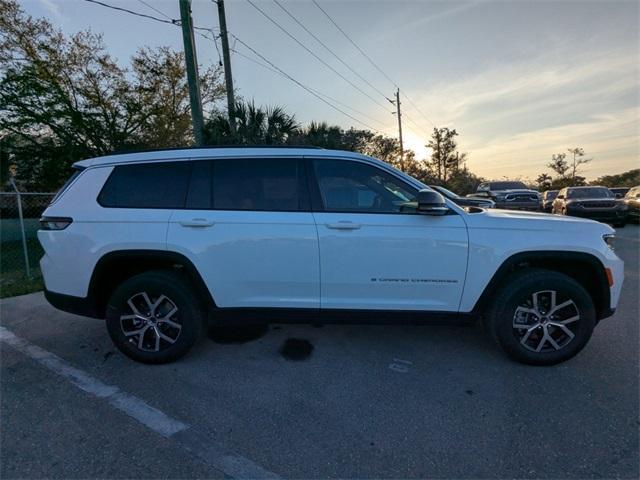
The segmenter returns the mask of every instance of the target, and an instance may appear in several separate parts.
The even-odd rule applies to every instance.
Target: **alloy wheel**
[[[167,348],[176,342],[182,331],[182,325],[177,316],[178,309],[174,302],[165,295],[151,296],[144,292],[139,292],[127,299],[128,312],[120,316],[120,326],[125,337],[140,350],[148,352],[158,352]]]
[[[513,331],[520,344],[529,350],[535,352],[552,352],[562,349],[575,338],[580,317],[580,313],[574,301],[568,297],[561,298],[560,294],[554,290],[546,290],[536,292],[526,299],[517,307],[513,317]]]

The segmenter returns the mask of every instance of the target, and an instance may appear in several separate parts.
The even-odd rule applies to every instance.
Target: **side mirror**
[[[559,195],[558,194],[557,199],[563,199],[565,198],[564,195]]]
[[[444,198],[441,194],[433,190],[423,189],[418,192],[418,213],[426,215],[445,215],[449,211]]]

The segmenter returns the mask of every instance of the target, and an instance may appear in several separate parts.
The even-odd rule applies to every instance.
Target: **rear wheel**
[[[178,359],[186,354],[200,337],[203,330],[203,315],[199,300],[193,293],[186,279],[176,272],[168,271],[153,271],[137,275],[127,280],[117,288],[109,300],[106,317],[107,329],[114,343],[122,353],[137,361],[145,363],[167,363]]]
[[[538,270],[524,270],[513,274],[506,279],[504,285],[493,299],[486,318],[488,329],[499,346],[512,358],[520,362],[535,365],[553,365],[570,359],[582,350],[590,338],[596,322],[595,308],[589,294],[580,284],[570,277],[554,271]]]

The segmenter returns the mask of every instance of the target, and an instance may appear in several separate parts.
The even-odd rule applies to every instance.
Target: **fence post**
[[[25,265],[27,276],[30,280],[32,278],[30,268],[26,238],[23,215],[22,207],[21,194],[16,185],[13,177],[11,177],[10,182],[15,192],[16,192],[19,218],[21,233],[23,249]]]

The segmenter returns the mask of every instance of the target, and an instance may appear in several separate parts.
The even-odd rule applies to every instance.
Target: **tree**
[[[577,175],[580,165],[586,164],[592,160],[591,158],[584,158],[585,154],[582,147],[569,148],[568,151],[572,156],[571,173],[572,185],[576,186],[580,184],[584,184],[584,178]]]
[[[551,169],[557,173],[562,179],[566,178],[566,174],[569,169],[569,165],[566,161],[566,153],[559,153],[557,154],[553,154],[551,163],[547,164],[547,167]]]
[[[536,182],[538,189],[542,191],[547,190],[551,188],[552,181],[552,177],[548,174],[546,173],[542,173],[536,178]]]
[[[288,114],[283,108],[278,106],[265,108],[256,106],[253,101],[248,103],[237,101],[234,110],[236,132],[232,135],[227,113],[215,112],[205,124],[205,142],[211,145],[231,144],[252,145],[285,145],[291,137],[297,133],[300,128],[293,114]]]
[[[431,139],[426,146],[431,149],[432,153],[430,162],[430,166],[439,182],[443,183],[447,181],[448,176],[451,171],[456,171],[466,160],[466,154],[461,154],[456,151],[457,145],[455,138],[458,134],[455,129],[443,128],[434,127]]]
[[[640,185],[640,169],[633,169],[620,174],[602,176],[590,183],[594,185],[610,187],[632,187]]]

